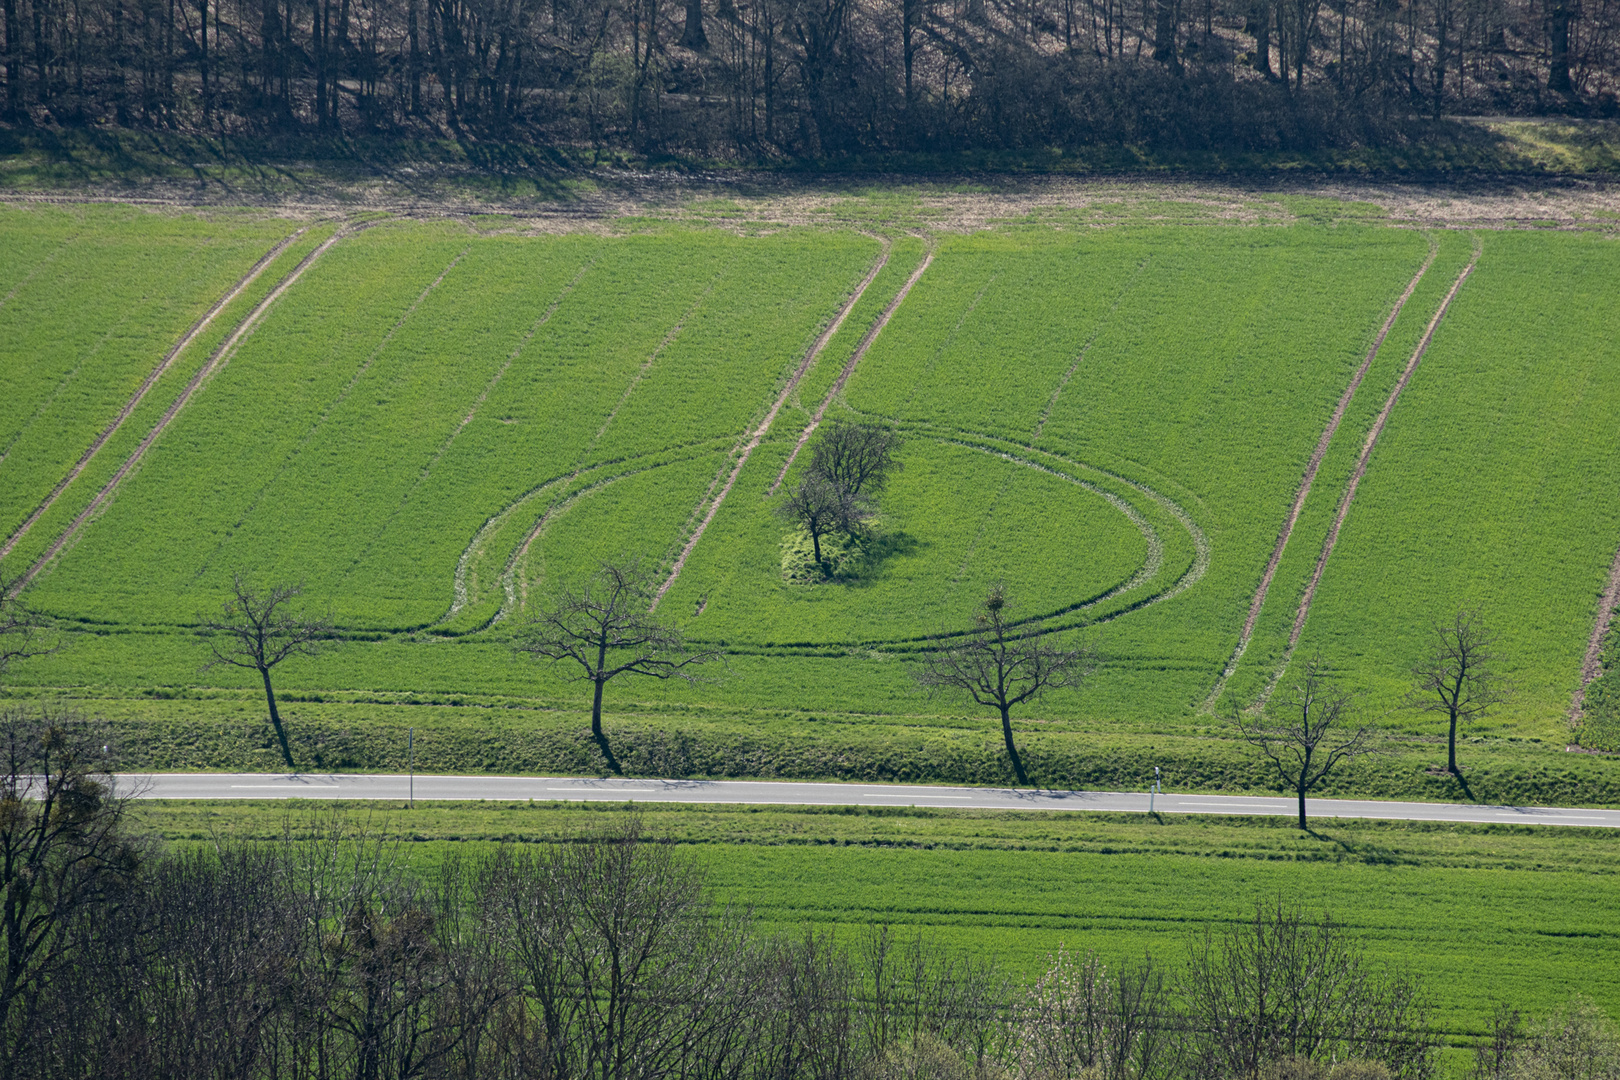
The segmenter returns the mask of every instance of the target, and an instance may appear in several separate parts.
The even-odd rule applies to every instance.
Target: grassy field
[[[766,225],[708,206],[711,227],[629,218],[607,232],[536,233],[510,218],[375,222],[338,240],[279,296],[28,592],[65,629],[63,650],[14,669],[8,694],[79,697],[120,724],[137,765],[240,768],[269,746],[246,677],[199,669],[208,651],[191,629],[236,572],[303,582],[348,639],[334,654],[277,671],[308,765],[385,768],[402,727],[418,726],[442,769],[591,770],[577,745],[579,689],[510,655],[506,635],[551,592],[612,557],[668,568],[791,376],[796,383],[659,609],[731,658],[721,681],[700,686],[615,685],[608,698],[637,767],[761,775],[931,776],[978,783],[1003,779],[983,718],[917,695],[910,672],[920,636],[962,625],[990,581],[1005,580],[1023,609],[1099,642],[1107,662],[1084,690],[1025,711],[1021,725],[1043,783],[1128,785],[1165,763],[1181,786],[1238,790],[1265,786],[1225,719],[1277,675],[1298,604],[1369,431],[1458,273],[1481,254],[1383,428],[1306,622],[1302,653],[1318,650],[1400,741],[1394,757],[1345,776],[1340,790],[1455,798],[1451,782],[1428,776],[1438,727],[1397,703],[1429,617],[1478,603],[1501,631],[1515,698],[1471,735],[1477,794],[1526,801],[1620,802],[1613,761],[1564,753],[1569,702],[1620,527],[1620,365],[1613,364],[1620,252],[1611,232],[1465,232],[1388,227],[1359,206],[1299,205],[1291,217],[1219,217],[1191,204],[1152,223],[1052,213],[967,234],[884,229],[897,206],[873,197],[868,229]],[[17,443],[4,575],[27,573],[120,467],[229,333],[338,223],[27,205],[0,207],[1,318],[31,333],[66,320],[74,332],[18,349],[5,437]],[[826,403],[831,414],[893,421],[907,440],[884,510],[882,556],[856,581],[810,586],[783,577],[786,534],[769,495],[808,419]],[[172,365],[50,509],[22,535],[14,524],[57,483],[186,326],[276,241],[307,227]],[[1212,712],[1201,708],[1222,675],[1314,447],[1397,299],[1413,289],[1331,439],[1245,651]],[[833,399],[834,383],[925,255],[930,264]],[[98,371],[94,394],[52,390],[79,368]],[[810,345],[878,270],[822,353]],[[91,239],[111,255],[70,260]]]
[[[1611,917],[1620,896],[1620,850],[1604,830],[1334,822],[1304,834],[1275,819],[1013,813],[883,808],[648,807],[639,810],[652,832],[690,849],[706,865],[716,899],[751,906],[765,921],[788,929],[807,922],[848,932],[874,922],[924,929],[949,943],[998,956],[1015,971],[1032,973],[1059,943],[1126,961],[1147,952],[1177,964],[1193,929],[1240,919],[1255,903],[1280,896],[1345,922],[1381,961],[1407,966],[1425,976],[1435,996],[1436,1019],[1452,1045],[1465,1045],[1484,1032],[1495,1001],[1542,1012],[1582,991],[1611,1011],[1620,1010],[1620,936]],[[428,872],[446,843],[557,840],[589,834],[626,810],[605,804],[587,804],[374,803],[349,807],[348,817],[402,840],[408,857]],[[140,820],[174,842],[206,841],[216,835],[269,838],[306,824],[316,809],[309,804],[175,802],[141,804]]]

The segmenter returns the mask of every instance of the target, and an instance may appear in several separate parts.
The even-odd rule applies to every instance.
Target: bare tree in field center
[[[1242,737],[1260,750],[1283,780],[1295,791],[1298,801],[1298,828],[1307,830],[1306,794],[1338,767],[1374,751],[1377,731],[1373,725],[1354,719],[1354,698],[1329,681],[1320,655],[1306,662],[1303,679],[1280,699],[1274,699],[1264,716],[1238,720]]]
[[[1512,688],[1502,681],[1494,669],[1501,659],[1495,649],[1496,637],[1487,629],[1479,609],[1459,610],[1450,622],[1436,622],[1430,631],[1431,648],[1427,657],[1412,669],[1416,685],[1405,698],[1407,705],[1424,711],[1445,713],[1448,719],[1448,772],[1462,781],[1456,754],[1456,741],[1459,725],[1480,720],[1491,708],[1508,700]]]
[[[720,658],[718,650],[689,651],[679,630],[655,618],[650,611],[657,582],[635,563],[603,564],[599,572],[577,592],[565,589],[553,607],[531,620],[512,645],[516,651],[555,662],[570,660],[583,670],[579,678],[593,684],[591,733],[613,772],[621,771],[601,726],[603,694],[607,683],[621,676],[648,676],[662,680],[672,678],[697,681],[692,667]]]
[[[233,596],[225,602],[220,617],[202,617],[201,626],[210,634],[213,657],[201,670],[226,665],[257,671],[262,678],[270,719],[288,769],[296,768],[277,705],[271,682],[271,669],[293,656],[314,656],[330,643],[334,624],[329,616],[315,616],[291,611],[287,604],[302,594],[303,584],[271,586],[261,590],[245,582],[239,573],[233,576]]]
[[[964,638],[923,655],[921,668],[915,673],[920,685],[931,692],[963,692],[979,705],[998,709],[1006,750],[1020,785],[1030,782],[1013,738],[1010,716],[1013,707],[1042,698],[1049,690],[1078,688],[1098,663],[1095,648],[1089,644],[1065,650],[1050,643],[1046,632],[1039,623],[1015,625],[1009,617],[1011,603],[1003,586],[993,585],[975,615],[973,630]]]

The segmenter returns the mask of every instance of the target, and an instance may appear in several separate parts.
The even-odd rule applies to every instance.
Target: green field
[[[871,201],[871,228],[624,221],[606,232],[541,233],[511,219],[373,220],[339,236],[221,357],[224,338],[339,222],[21,204],[0,206],[0,497],[7,578],[37,571],[26,597],[64,628],[64,649],[11,671],[8,694],[81,697],[129,730],[163,768],[242,763],[241,741],[269,747],[241,673],[199,670],[208,648],[191,630],[235,572],[304,584],[349,640],[331,655],[278,670],[296,738],[355,747],[308,763],[364,769],[388,757],[366,733],[417,725],[443,768],[557,769],[567,754],[478,752],[478,740],[516,743],[529,724],[564,740],[578,729],[579,689],[510,655],[507,635],[554,590],[621,556],[668,569],[785,386],[804,370],[659,608],[693,638],[730,654],[724,679],[707,685],[615,684],[608,707],[623,730],[752,746],[708,767],[764,775],[843,775],[829,747],[896,757],[919,740],[953,743],[932,765],[877,772],[1000,780],[984,718],[916,694],[909,670],[922,636],[961,627],[991,581],[1005,580],[1024,612],[1098,641],[1106,662],[1084,689],[1025,711],[1020,723],[1049,784],[1098,777],[1081,759],[1107,756],[1122,787],[1163,755],[1183,787],[1256,788],[1266,779],[1238,763],[1227,718],[1279,675],[1293,618],[1369,429],[1458,273],[1481,252],[1384,427],[1315,596],[1297,656],[1317,650],[1401,742],[1397,762],[1347,776],[1345,789],[1453,798],[1449,782],[1421,782],[1438,726],[1398,704],[1429,618],[1479,604],[1500,632],[1514,699],[1470,736],[1501,797],[1620,803],[1612,760],[1566,755],[1569,704],[1620,530],[1620,249],[1613,230],[1466,232],[1389,227],[1355,206],[1249,221],[1171,209],[1159,223],[1052,217],[965,233],[884,230],[885,202]],[[830,414],[892,421],[907,439],[883,510],[884,556],[856,581],[810,586],[783,577],[784,530],[769,493],[803,430],[878,317],[927,254],[932,261],[830,404]],[[1220,682],[1314,446],[1394,304],[1428,262],[1328,445],[1240,663]],[[169,368],[48,509],[20,530],[196,318],[274,244],[305,229]],[[211,357],[216,366],[148,450],[139,444]],[[839,331],[807,367],[810,345],[881,264]],[[126,463],[134,465],[86,522],[72,523]]]
[[[639,809],[648,829],[691,850],[707,867],[715,899],[751,906],[765,922],[788,929],[808,922],[849,934],[872,922],[923,930],[939,940],[998,958],[1019,974],[1032,974],[1060,943],[1074,950],[1095,949],[1112,962],[1132,961],[1146,951],[1175,966],[1196,928],[1239,920],[1259,901],[1282,897],[1346,923],[1378,961],[1408,966],[1425,977],[1434,996],[1437,1023],[1455,1047],[1483,1035],[1495,1003],[1504,1001],[1540,1014],[1579,992],[1620,1011],[1620,932],[1614,924],[1620,851],[1605,831],[1338,821],[1303,834],[1283,821],[921,810],[670,806]],[[446,842],[526,842],[584,836],[624,811],[612,805],[433,803],[374,803],[349,808],[351,821],[403,840],[408,858],[426,869]],[[142,806],[142,820],[173,842],[205,841],[217,835],[270,839],[308,820],[310,804],[172,802]]]

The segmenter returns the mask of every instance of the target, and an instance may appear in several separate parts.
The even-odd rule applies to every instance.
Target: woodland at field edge
[[[196,132],[444,135],[753,160],[813,159],[867,153],[1045,149],[1103,144],[1236,151],[1401,144],[1423,136],[1428,122],[1450,113],[1615,115],[1620,84],[1620,0],[547,0],[4,0],[1,115],[9,126],[102,124]]]

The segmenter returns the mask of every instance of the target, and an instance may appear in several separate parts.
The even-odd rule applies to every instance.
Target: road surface
[[[1149,812],[1150,796],[1143,792],[1058,791],[885,784],[416,775],[288,774],[130,774],[121,779],[141,797],[167,799],[247,799],[284,798],[405,800],[413,793],[418,800],[533,800],[831,806],[849,805],[1059,811]],[[1308,801],[1309,817],[1553,825],[1620,828],[1620,810],[1504,806],[1313,798]],[[1151,799],[1157,813],[1292,816],[1297,812],[1293,798],[1159,793]]]

